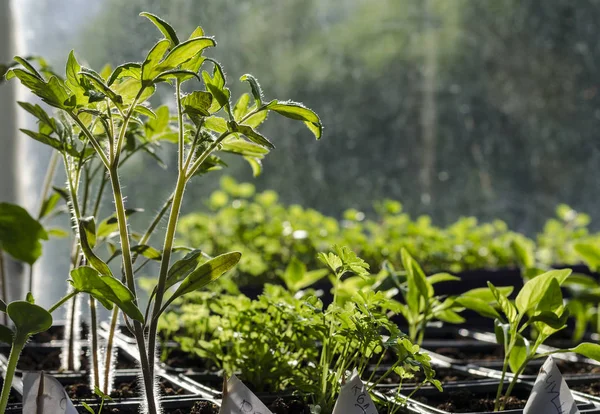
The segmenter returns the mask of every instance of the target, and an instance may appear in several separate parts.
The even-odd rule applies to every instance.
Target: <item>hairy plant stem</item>
[[[120,183],[117,170],[118,162],[115,166],[110,168],[109,173],[113,192],[119,230],[126,283],[128,287],[134,294],[136,307],[137,305],[137,297],[134,278],[132,261],[126,213],[124,205]],[[142,325],[139,321],[133,321],[134,331],[140,357],[140,361],[144,383],[144,388],[148,406],[148,410],[150,414],[157,414],[156,402],[154,396],[154,381],[153,370],[149,364],[148,357],[151,353],[153,355],[154,351],[147,348]],[[124,124],[122,128],[127,128]]]
[[[159,315],[162,305],[170,261],[178,218],[183,199],[186,183],[185,172],[180,172],[177,182],[170,213],[166,232],[158,281],[152,316],[149,327],[148,342],[148,357],[152,375],[154,372],[154,366],[156,339]]]
[[[17,331],[12,345],[6,370],[0,400],[0,413],[5,413],[11,388],[14,375],[21,352],[28,338],[28,335],[24,336],[20,335],[18,331]]]
[[[96,301],[90,294],[89,299],[90,312],[91,324],[91,351],[94,387],[100,387],[99,374],[98,336],[97,329],[97,322]]]
[[[62,298],[55,304],[50,308],[48,310],[49,313],[52,313],[65,303],[65,302],[74,297],[78,293],[77,291],[73,291]]]
[[[511,340],[507,347],[505,349],[505,354],[501,376],[496,395],[494,407],[494,411],[497,412],[504,403],[501,400],[502,391],[504,386],[505,377],[508,369],[510,355],[514,346],[517,340],[512,338],[516,338],[516,333],[513,335],[511,335]]]
[[[4,257],[4,253],[2,249],[0,249],[0,285],[1,290],[0,295],[2,301],[6,304],[8,303],[8,299],[5,269]],[[3,312],[3,321],[5,326],[8,325],[8,318],[7,314]]]

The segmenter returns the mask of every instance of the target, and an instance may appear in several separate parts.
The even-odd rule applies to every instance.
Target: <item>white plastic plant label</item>
[[[53,377],[39,372],[32,372],[30,373],[25,373],[23,381],[23,393],[24,397],[23,410],[24,414],[50,413],[57,414],[79,414],[70,399],[66,393],[61,383]]]
[[[342,385],[341,390],[333,410],[333,414],[378,414],[374,404],[364,384],[356,371],[354,371],[349,381]]]
[[[253,392],[249,389],[234,375],[232,375],[227,382],[226,388],[224,391],[223,400],[219,414],[273,414],[258,398]]]
[[[566,383],[552,357],[550,356],[541,367],[530,396],[523,411],[524,414],[578,414],[579,412],[573,397]]]

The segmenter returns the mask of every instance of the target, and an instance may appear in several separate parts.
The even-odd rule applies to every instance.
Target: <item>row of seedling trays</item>
[[[450,331],[442,329],[430,331],[429,339],[424,342],[423,348],[429,350],[437,377],[443,384],[443,393],[430,386],[422,387],[406,405],[404,412],[426,414],[465,413],[492,413],[502,367],[502,347],[497,345],[493,334],[471,331],[463,329]],[[223,379],[218,373],[205,370],[201,360],[182,354],[180,361],[173,366],[161,364],[157,371],[163,403],[166,412],[184,414],[217,413],[220,402]],[[23,389],[22,374],[24,370],[41,371],[53,376],[61,382],[80,413],[88,413],[82,402],[97,410],[100,402],[89,387],[88,373],[84,369],[76,372],[60,371],[60,357],[65,341],[59,338],[63,326],[57,325],[45,336],[28,344],[23,351],[17,376],[13,382],[13,388],[7,413],[21,413]],[[142,402],[138,389],[137,349],[132,338],[122,331],[116,334],[117,358],[117,368],[114,375],[113,401],[105,403],[104,413],[138,413]],[[581,413],[600,413],[600,363],[569,354],[557,354],[555,359],[577,403]],[[507,405],[506,413],[521,413],[543,360],[533,360],[523,374]],[[256,394],[275,414],[310,413],[304,397],[290,393],[276,395]],[[380,384],[373,393],[381,398],[391,398],[398,386],[395,378],[390,378],[389,384]],[[0,370],[4,376],[9,351],[9,347],[0,347]],[[417,377],[412,385],[406,380],[402,387],[402,394],[409,394],[416,384]],[[82,368],[86,365],[86,346],[81,346],[81,356]],[[380,366],[378,370],[385,370],[386,366]]]

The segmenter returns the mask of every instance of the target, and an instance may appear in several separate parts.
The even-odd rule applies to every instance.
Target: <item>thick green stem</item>
[[[96,302],[94,298],[90,295],[90,300],[89,304],[90,308],[91,328],[91,343],[92,349],[91,351],[92,363],[94,387],[100,387],[99,374],[99,365],[98,344],[97,321],[96,306]]]
[[[126,213],[118,174],[116,168],[110,169],[109,173],[112,186],[119,230],[122,254],[126,283],[128,287],[135,296],[135,303],[137,307],[137,296],[134,278],[132,261]],[[134,327],[134,333],[138,348],[144,383],[144,387],[147,401],[149,414],[157,414],[156,402],[154,396],[154,380],[153,371],[148,363],[148,355],[155,351],[147,349],[143,331],[143,325],[138,321],[133,321]],[[114,165],[118,166],[118,162]]]
[[[184,174],[180,173],[178,177],[176,188],[173,197],[173,201],[166,232],[158,281],[151,320],[150,320],[148,340],[148,354],[150,365],[151,373],[154,374],[154,366],[155,350],[158,321],[163,300],[173,244],[179,215],[185,189],[186,179]]]
[[[21,352],[27,340],[27,336],[24,337],[17,333],[13,342],[4,379],[0,401],[0,413],[5,413],[7,405],[14,375]]]

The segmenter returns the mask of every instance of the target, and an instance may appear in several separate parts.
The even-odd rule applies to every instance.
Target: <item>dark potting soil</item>
[[[110,394],[111,397],[117,399],[139,397],[140,394],[137,380],[127,381],[120,381],[117,379],[114,389]],[[78,383],[80,384],[70,384],[64,387],[70,398],[74,400],[92,400],[98,398],[88,384]],[[185,394],[185,390],[162,378],[159,383],[160,392],[162,396],[170,396],[183,395]]]
[[[470,348],[464,347],[440,347],[433,349],[433,351],[443,356],[463,361],[488,361],[503,360],[504,352],[503,347],[492,344],[489,346],[480,347],[476,346]]]
[[[213,363],[208,360],[183,351],[177,348],[173,348],[166,351],[166,357],[162,358],[163,362],[170,367],[177,369],[186,369],[192,371],[209,371],[216,372],[218,369]]]
[[[61,367],[61,349],[57,348],[44,348],[28,347],[26,346],[22,352],[16,369],[22,370],[39,371],[58,371]],[[87,364],[85,354],[82,350],[80,357],[80,364]],[[10,351],[4,348],[1,352],[8,357]]]
[[[38,343],[46,343],[57,340],[63,340],[65,337],[65,325],[54,325],[46,331],[33,335],[31,338],[32,341]],[[85,338],[88,333],[88,328],[86,323],[82,323],[80,327],[80,337]]]
[[[310,410],[307,404],[298,399],[291,399],[277,398],[270,404],[266,404],[270,411],[274,414],[309,414]],[[219,414],[219,407],[214,404],[207,401],[199,401],[193,404],[192,409],[170,409],[164,412],[168,412],[171,414]],[[105,412],[112,414],[138,414],[139,410],[135,407],[128,407],[126,408],[111,408]]]
[[[600,380],[595,380],[586,384],[578,384],[576,385],[570,384],[567,379],[567,383],[570,389],[581,392],[591,395],[596,396],[600,396]]]
[[[494,410],[495,395],[494,391],[483,395],[473,393],[468,388],[454,391],[448,391],[435,396],[424,397],[416,395],[415,400],[432,406],[438,409],[454,413],[485,412]],[[521,398],[518,396],[510,396],[505,407],[506,410],[517,409],[523,408],[527,402],[527,398]]]

